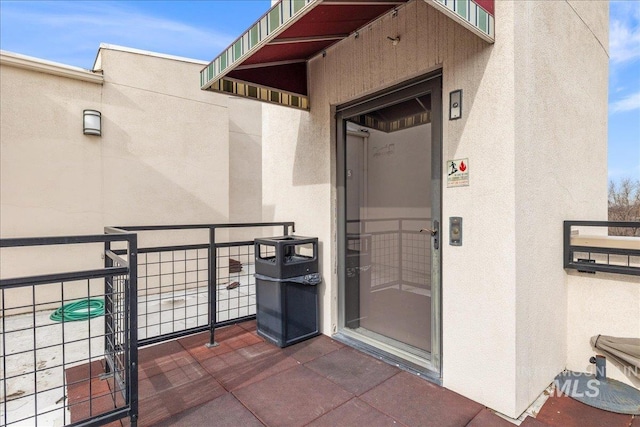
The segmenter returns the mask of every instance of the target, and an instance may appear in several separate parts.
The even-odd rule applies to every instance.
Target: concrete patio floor
[[[321,336],[284,349],[269,344],[257,335],[255,320],[216,330],[216,340],[220,345],[214,348],[204,347],[209,335],[199,334],[141,349],[139,353],[139,426],[148,426],[356,426],[510,427],[514,425],[483,406],[462,396],[344,345],[326,336]],[[520,425],[526,427],[562,426],[640,427],[640,418],[599,411],[567,397],[550,397],[535,419],[529,416]],[[72,420],[83,418],[87,405],[71,406]],[[128,418],[109,425],[118,427],[129,425]],[[100,413],[99,402],[93,402],[93,413]],[[87,398],[77,392],[70,400]],[[96,385],[92,389],[103,389]]]

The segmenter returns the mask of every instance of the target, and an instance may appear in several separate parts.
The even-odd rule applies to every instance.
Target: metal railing
[[[640,237],[625,237],[607,236],[606,230],[612,227],[621,228],[640,228],[640,222],[585,221],[564,221],[563,239],[564,247],[564,269],[575,269],[581,272],[589,273],[604,272],[628,275],[640,275]],[[588,227],[601,227],[601,234],[581,234]],[[578,234],[572,234],[574,228],[579,228]]]
[[[69,425],[76,426],[103,425],[128,416],[133,427],[137,423],[137,360],[136,317],[136,235],[129,233],[106,235],[0,239],[4,275],[15,273],[12,278],[0,277],[0,425]],[[78,321],[70,321],[71,304],[95,302],[99,308],[104,299],[105,313],[86,311],[84,316],[75,312]],[[100,268],[97,256],[112,243],[122,245],[124,253],[121,257],[107,251],[104,267]],[[33,275],[34,271],[46,273]],[[21,273],[19,266],[26,267]]]
[[[347,220],[347,253],[359,255],[358,263],[362,265],[357,266],[351,262],[347,267],[347,277],[354,277],[358,274],[350,270],[356,269],[371,269],[371,290],[386,288],[392,286],[408,286],[426,289],[430,289],[431,247],[431,236],[425,233],[421,233],[419,229],[431,226],[431,218],[383,218],[385,219]]]
[[[138,346],[143,346],[205,331],[209,331],[209,345],[215,345],[215,328],[255,318],[254,238],[263,237],[258,229],[268,228],[272,237],[274,228],[282,228],[282,235],[288,235],[290,231],[295,231],[293,222],[266,222],[261,223],[211,224],[158,226],[130,226],[105,228],[106,234],[125,231],[138,233],[140,245],[138,249],[138,302]],[[226,236],[235,234],[251,235],[247,238],[236,239]],[[164,244],[177,239],[181,244]],[[143,244],[145,238],[155,243]],[[113,249],[116,255],[122,252],[118,249]]]

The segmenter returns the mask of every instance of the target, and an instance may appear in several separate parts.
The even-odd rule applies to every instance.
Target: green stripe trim
[[[277,29],[280,25],[281,24],[280,17],[280,8],[278,3],[269,13],[269,33],[271,33]]]
[[[261,101],[303,110],[309,110],[309,101],[308,97],[302,96],[280,91],[246,82],[226,79],[223,78],[214,82],[207,90]]]
[[[233,46],[233,53],[234,61],[235,61],[241,57],[243,53],[242,44],[242,39],[239,39]]]
[[[456,12],[463,18],[468,20],[468,11],[467,4],[469,0],[455,0],[457,1],[456,8]]]
[[[495,37],[494,32],[494,17],[488,13],[473,0],[430,0],[445,7],[449,12],[462,19],[471,26],[487,36],[493,41]]]
[[[246,56],[256,51],[264,44],[267,39],[272,37],[274,32],[280,28],[287,22],[302,15],[316,5],[321,3],[317,0],[281,0],[268,11],[253,25],[237,39],[224,51],[219,55],[205,68],[201,72],[201,87],[205,88],[225,73],[230,71],[231,65],[237,62]]]
[[[306,3],[304,0],[293,0],[293,12],[294,14],[298,12]]]

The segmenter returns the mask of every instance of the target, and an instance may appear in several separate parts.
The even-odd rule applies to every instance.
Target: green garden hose
[[[104,301],[101,299],[85,299],[66,304],[58,308],[50,316],[50,320],[59,322],[72,321],[86,320],[90,318],[101,316],[104,314]]]

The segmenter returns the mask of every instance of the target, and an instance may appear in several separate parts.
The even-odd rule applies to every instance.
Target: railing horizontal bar
[[[192,229],[228,228],[245,228],[262,227],[285,226],[289,226],[293,227],[295,223],[293,222],[266,222],[264,223],[242,223],[220,224],[197,224],[175,225],[165,225],[143,226],[119,226],[114,228],[129,231],[152,231],[169,230]]]
[[[379,222],[402,221],[428,221],[432,219],[430,218],[418,218],[406,217],[403,217],[399,218],[388,218],[368,219],[348,220],[345,222],[350,223],[358,223]]]
[[[129,267],[111,267],[109,268],[72,272],[51,274],[25,277],[2,279],[0,281],[0,289],[12,288],[26,286],[77,280],[100,278],[114,276],[125,275],[129,273]]]
[[[564,224],[568,226],[585,226],[608,227],[630,227],[634,228],[636,227],[640,227],[640,222],[626,222],[604,221],[564,221]]]
[[[231,247],[240,246],[252,246],[254,245],[254,241],[239,241],[235,242],[232,242],[216,243],[215,246],[217,248]]]
[[[105,227],[104,228],[104,233],[107,234],[128,234],[130,233],[126,230],[115,227],[109,226]]]
[[[77,422],[70,424],[66,424],[66,427],[89,427],[108,424],[110,422],[119,420],[129,415],[130,409],[129,405],[121,408],[102,414],[94,416],[90,418]]]
[[[586,252],[606,254],[636,256],[640,256],[640,250],[634,249],[617,248],[605,247],[581,246],[577,246],[571,245],[569,247],[571,251],[576,252]]]
[[[141,347],[158,343],[166,341],[180,338],[198,333],[205,332],[209,330],[209,324],[182,330],[160,335],[142,339],[138,339],[138,346]]]
[[[105,252],[105,253],[109,258],[118,263],[122,266],[128,267],[129,265],[128,261],[121,257],[117,254],[110,250],[109,250]],[[124,251],[124,254],[126,254],[126,251]]]
[[[207,244],[193,244],[191,245],[165,246],[158,247],[138,248],[138,253],[145,253],[164,252],[168,252],[182,250],[189,250],[206,249],[210,246]]]
[[[95,243],[99,243],[121,241],[128,241],[130,236],[135,236],[131,232],[124,235],[106,235],[102,234],[98,235],[59,236],[39,237],[32,237],[12,238],[0,239],[0,248],[18,247],[25,246],[36,246],[59,245],[74,244]]]
[[[114,242],[120,241],[125,242],[130,240],[128,236],[136,236],[132,233],[128,233],[125,235],[91,235],[69,236],[32,237],[22,238],[12,238],[0,239],[0,248],[18,247],[27,246],[42,246],[55,245],[78,244]]]
[[[623,266],[606,264],[586,263],[582,263],[570,262],[566,268],[570,268],[586,272],[601,272],[616,273],[620,274],[629,275],[640,276],[640,267]]]
[[[195,334],[208,331],[210,326],[204,325],[183,330],[143,339],[139,339],[138,342],[139,347],[150,345]],[[255,319],[256,315],[255,314],[215,323],[215,327],[217,328],[236,324]]]

